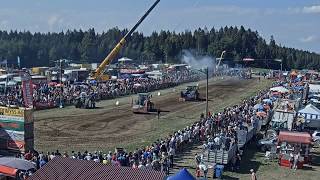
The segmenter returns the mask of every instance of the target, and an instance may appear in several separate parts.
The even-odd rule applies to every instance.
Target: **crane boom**
[[[91,78],[95,79],[99,79],[103,73],[107,65],[109,65],[111,62],[117,55],[129,38],[132,34],[142,22],[149,14],[160,1],[161,0],[156,0],[153,4],[140,19],[135,25],[119,42],[112,50],[102,62],[93,73],[91,76]]]

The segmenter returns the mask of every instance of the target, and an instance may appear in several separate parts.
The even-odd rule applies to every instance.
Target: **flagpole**
[[[8,65],[7,60],[5,60],[6,66],[6,77],[5,90],[5,95],[7,95],[7,91],[8,77]]]

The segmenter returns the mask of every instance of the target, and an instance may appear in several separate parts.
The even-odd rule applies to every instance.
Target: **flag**
[[[17,56],[17,62],[19,69],[20,67],[20,58],[21,57]]]

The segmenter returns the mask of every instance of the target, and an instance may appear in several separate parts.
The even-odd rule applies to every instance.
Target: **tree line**
[[[248,65],[259,67],[279,69],[280,67],[279,62],[275,62],[274,59],[283,59],[283,69],[320,69],[320,55],[312,52],[287,47],[277,44],[272,35],[268,42],[263,38],[257,32],[250,29],[245,29],[242,25],[240,28],[231,26],[218,29],[212,28],[200,28],[193,31],[186,31],[178,33],[167,31],[154,32],[147,37],[140,32],[133,33],[130,39],[125,46],[120,52],[118,57],[125,56],[134,59],[140,63],[152,63],[157,62],[180,63],[183,50],[188,50],[199,56],[205,55],[219,57],[222,51],[226,50],[225,59],[238,62],[245,58],[249,58],[260,59]],[[16,64],[18,55],[21,60],[21,67],[46,66],[52,66],[56,60],[63,58],[73,60],[77,62],[88,63],[101,62],[112,49],[126,33],[127,29],[121,30],[117,28],[112,28],[105,32],[97,33],[93,28],[86,31],[78,30],[67,30],[66,32],[52,33],[32,33],[28,31],[21,32],[15,31],[0,31],[0,60],[6,59],[9,63]]]

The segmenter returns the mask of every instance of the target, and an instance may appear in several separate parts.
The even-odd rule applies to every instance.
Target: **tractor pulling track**
[[[35,112],[35,149],[42,151],[53,151],[57,149],[63,151],[104,150],[109,150],[117,146],[133,143],[151,135],[155,133],[166,135],[173,132],[175,127],[184,127],[197,119],[205,107],[205,101],[189,102],[179,102],[180,92],[186,85],[182,85],[177,87],[163,90],[160,91],[161,95],[157,96],[158,91],[152,93],[153,97],[152,100],[156,107],[167,112],[161,112],[160,120],[158,122],[156,114],[136,114],[132,113],[131,106],[132,98],[136,97],[135,95],[109,100],[101,101],[97,103],[97,109],[77,109],[73,107],[67,107],[63,109],[53,109],[38,111]],[[241,80],[229,78],[222,80],[215,80],[211,79],[209,82],[209,106],[212,111],[217,104],[244,93],[250,89],[252,85],[256,84],[257,80]],[[200,98],[205,99],[205,81],[200,81],[199,85]],[[115,101],[119,101],[119,106],[115,106]],[[188,83],[194,85],[195,83]]]

